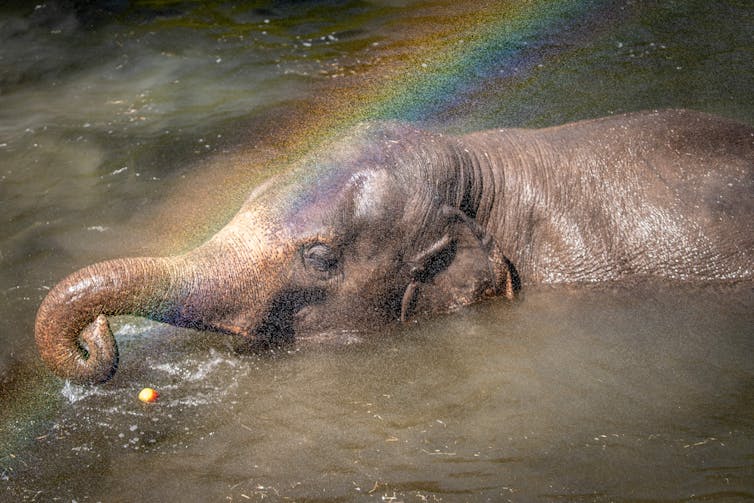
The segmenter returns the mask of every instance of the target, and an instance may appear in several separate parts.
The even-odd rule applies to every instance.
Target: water
[[[626,2],[554,3],[561,15],[545,17],[542,3],[506,38],[482,36],[510,6],[488,3],[473,12],[446,2],[274,2],[241,8],[228,3],[131,5],[115,2],[75,9],[64,3],[6,6],[0,10],[0,395],[0,501],[163,501],[176,495],[186,501],[264,500],[501,501],[741,500],[754,498],[754,299],[751,285],[722,287],[649,284],[579,288],[532,288],[514,306],[492,303],[377,333],[343,333],[339,345],[297,346],[270,354],[238,355],[224,337],[175,329],[135,318],[113,320],[124,361],[114,381],[97,388],[78,387],[55,380],[39,363],[33,345],[33,317],[46,289],[72,270],[103,258],[146,253],[174,253],[201,242],[231,216],[247,190],[329,129],[363,117],[411,118],[428,127],[457,132],[502,125],[538,126],[638,109],[681,106],[722,114],[754,124],[754,43],[751,38],[754,10],[744,2]],[[148,407],[134,399],[143,386],[154,386],[163,396]],[[471,58],[448,47],[477,47]]]
[[[293,350],[277,354],[240,356],[228,350],[219,338],[155,327],[147,340],[128,323],[117,333],[127,341],[122,371],[113,382],[96,389],[66,386],[56,394],[56,411],[40,437],[28,439],[10,476],[14,496],[66,499],[164,501],[174,494],[186,501],[262,499],[380,499],[497,500],[563,499],[571,501],[703,497],[722,500],[750,495],[752,428],[752,293],[750,288],[699,288],[674,296],[674,288],[642,285],[629,295],[622,289],[534,289],[515,307],[493,303],[351,345]],[[152,384],[163,393],[159,403],[147,407],[134,399],[140,385]]]

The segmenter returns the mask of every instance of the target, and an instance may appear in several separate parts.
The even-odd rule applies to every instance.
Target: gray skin
[[[754,271],[754,128],[725,119],[689,111],[675,110],[617,116],[538,130],[509,129],[478,132],[462,136],[446,136],[399,124],[366,124],[299,163],[293,170],[256,188],[234,218],[209,241],[187,254],[169,257],[116,259],[89,266],[68,276],[50,291],[38,310],[35,337],[44,362],[61,377],[78,382],[103,382],[117,370],[117,347],[106,317],[129,313],[176,325],[237,335],[259,344],[273,344],[332,328],[377,327],[424,312],[446,311],[491,296],[513,298],[522,285],[541,283],[579,283],[651,277],[688,281],[751,281]]]

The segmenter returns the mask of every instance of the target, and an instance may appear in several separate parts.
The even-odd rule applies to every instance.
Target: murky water
[[[75,387],[52,378],[36,359],[32,329],[35,310],[50,285],[77,267],[112,256],[180,251],[200,242],[231,215],[247,189],[331,127],[374,116],[416,120],[428,127],[456,131],[503,125],[543,125],[637,109],[684,106],[754,122],[754,9],[745,2],[542,2],[521,15],[513,4],[483,3],[474,12],[450,2],[265,2],[243,8],[230,3],[111,3],[75,9],[63,2],[0,8],[0,464],[0,500],[71,501],[231,501],[262,500],[499,501],[744,500],[754,498],[754,292],[751,286],[691,286],[664,284],[531,289],[514,305],[490,303],[375,334],[348,334],[347,343],[317,347],[297,346],[270,354],[238,355],[223,336],[184,331],[130,317],[113,320],[124,361],[114,381],[97,388]],[[135,399],[138,389],[149,384],[162,392],[160,402],[146,407]]]

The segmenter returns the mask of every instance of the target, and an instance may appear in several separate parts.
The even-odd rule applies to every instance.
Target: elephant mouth
[[[257,351],[289,346],[295,341],[299,332],[305,332],[311,324],[307,320],[312,311],[311,305],[321,303],[324,299],[324,292],[317,290],[283,292],[273,300],[270,307],[258,325],[250,330],[248,334],[241,337],[242,341],[238,349],[242,351]]]

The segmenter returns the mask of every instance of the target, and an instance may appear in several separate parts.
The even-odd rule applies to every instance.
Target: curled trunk
[[[160,321],[169,321],[179,315],[175,310],[177,292],[174,283],[175,260],[170,258],[131,258],[114,260],[98,263],[75,272],[56,285],[48,294],[38,310],[35,327],[36,342],[42,359],[59,376],[80,383],[95,383],[107,381],[117,369],[118,359],[117,346],[105,316],[128,314],[143,316]]]
[[[168,257],[125,258],[101,262],[82,269],[65,278],[50,291],[38,310],[35,329],[36,342],[42,359],[59,376],[79,383],[97,383],[106,381],[116,372],[118,361],[117,344],[108,325],[107,316],[135,315],[181,327],[208,330],[250,337],[265,315],[274,295],[279,289],[286,263],[283,258],[291,255],[269,245],[264,228],[253,225],[243,213],[239,218],[243,225],[232,223],[205,244],[185,254]],[[239,233],[239,227],[253,230]],[[278,254],[270,254],[269,249],[278,250]]]

